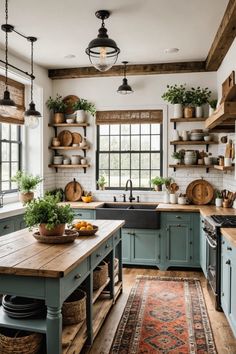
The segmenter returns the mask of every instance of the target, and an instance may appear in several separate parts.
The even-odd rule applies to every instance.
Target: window
[[[12,192],[17,191],[17,187],[15,183],[11,182],[11,177],[14,176],[17,171],[21,169],[21,148],[22,144],[21,139],[21,129],[19,125],[2,123],[0,125],[0,192]]]
[[[105,176],[107,183],[106,187],[112,189],[124,189],[127,179],[131,178],[135,189],[151,189],[151,179],[155,176],[162,176],[162,124],[156,123],[154,124],[102,124],[97,126],[97,178],[102,175]]]

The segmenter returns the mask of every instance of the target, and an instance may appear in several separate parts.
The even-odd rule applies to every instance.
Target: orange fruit
[[[83,221],[81,222],[81,226],[87,226],[87,222]]]
[[[86,227],[85,226],[81,226],[80,229],[82,231],[86,230]]]
[[[92,225],[87,225],[86,230],[93,230],[93,229]]]
[[[79,223],[77,223],[73,226],[78,230],[79,230],[81,226],[81,225],[80,221]]]

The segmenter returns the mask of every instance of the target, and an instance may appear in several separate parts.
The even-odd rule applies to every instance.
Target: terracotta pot
[[[65,120],[64,113],[55,113],[53,118],[53,122],[56,124],[64,123]]]
[[[187,118],[192,118],[194,117],[195,109],[194,107],[185,107],[184,110],[184,117]]]
[[[53,230],[49,230],[46,228],[46,224],[40,224],[39,227],[39,231],[41,236],[62,236],[64,234],[65,230],[65,224],[59,224],[52,229]]]
[[[19,199],[21,203],[22,202],[23,204],[27,204],[25,203],[29,202],[34,199],[34,192],[30,192],[24,193],[21,192],[19,195]]]
[[[162,185],[154,185],[154,190],[157,191],[162,191]]]

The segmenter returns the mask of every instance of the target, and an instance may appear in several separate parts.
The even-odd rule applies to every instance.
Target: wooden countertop
[[[32,232],[30,232],[26,229],[9,234],[0,238],[0,274],[10,274],[32,276],[55,277],[53,278],[63,277],[79,264],[104,242],[115,232],[121,228],[124,224],[124,221],[120,220],[91,220],[91,223],[98,225],[99,229],[96,235],[87,237],[82,236],[77,238],[73,243],[61,244],[56,245],[40,243],[32,236]]]
[[[221,231],[222,233],[229,242],[235,247],[236,247],[236,228],[221,228]]]
[[[88,203],[82,202],[63,202],[59,204],[62,205],[69,205],[72,207],[70,208],[87,209],[92,209],[92,210],[102,206],[105,203],[103,202],[92,202]]]
[[[195,205],[189,205],[171,204],[159,203],[157,209],[159,211],[164,211],[181,212],[179,211],[188,212],[199,212],[200,210],[199,206]]]

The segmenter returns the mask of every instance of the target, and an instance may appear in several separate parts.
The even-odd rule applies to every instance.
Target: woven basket
[[[38,353],[42,343],[43,335],[39,333],[35,333],[18,330],[5,328],[1,328],[0,333],[0,354],[34,354]]]
[[[65,325],[76,324],[86,319],[86,294],[83,290],[79,289],[76,289],[66,300],[63,304],[62,309],[63,324]]]
[[[115,277],[118,273],[119,269],[119,259],[118,258],[114,258],[114,275]]]
[[[103,261],[96,267],[93,273],[93,289],[95,290],[99,288],[107,281],[108,275],[108,263],[107,263],[104,261]]]

